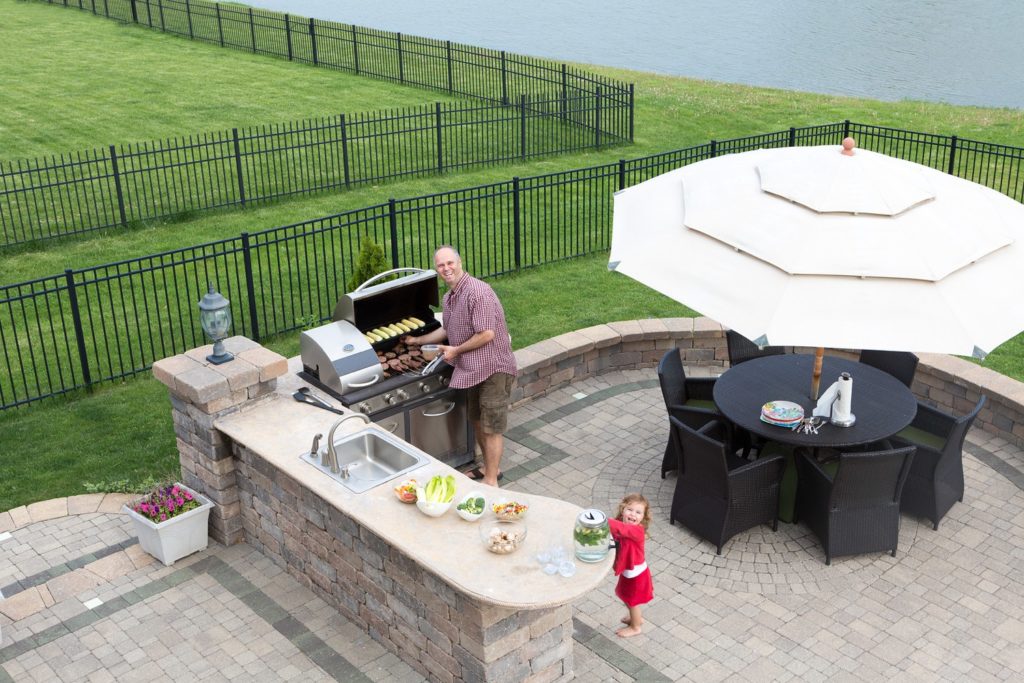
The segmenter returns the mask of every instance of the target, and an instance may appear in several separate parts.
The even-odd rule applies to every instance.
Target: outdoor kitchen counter
[[[290,396],[292,381],[283,381],[274,395],[252,407],[217,420],[214,427],[311,490],[329,504],[389,542],[394,548],[450,584],[455,589],[489,604],[518,609],[534,609],[569,604],[603,582],[612,564],[611,555],[600,563],[590,564],[576,561],[577,573],[571,578],[545,574],[534,556],[542,549],[558,542],[571,554],[573,525],[581,508],[556,499],[484,486],[429,456],[428,464],[361,494],[354,493],[300,459],[301,454],[309,451],[315,433],[327,434],[338,415],[294,401]],[[470,491],[479,490],[488,501],[503,497],[528,504],[526,541],[509,556],[488,552],[480,537],[480,524],[492,515],[488,510],[478,522],[465,522],[452,509],[437,519],[422,514],[414,504],[401,503],[391,489],[401,479],[414,478],[423,484],[434,474],[454,474],[457,484],[456,501]],[[352,419],[339,427],[336,435],[364,429],[363,423]]]

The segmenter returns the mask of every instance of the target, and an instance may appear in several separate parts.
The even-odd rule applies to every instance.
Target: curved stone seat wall
[[[634,320],[597,325],[557,336],[516,351],[520,374],[512,396],[513,406],[523,404],[567,384],[611,370],[654,368],[666,350],[675,347],[680,349],[686,364],[728,367],[728,357],[723,326],[709,319],[699,317]],[[983,392],[989,400],[974,425],[1024,447],[1024,383],[956,357],[942,354],[917,354],[921,357],[912,389],[919,399],[949,412],[964,414],[973,407]],[[856,352],[828,350],[830,354],[856,358]],[[810,348],[797,351],[811,352]]]

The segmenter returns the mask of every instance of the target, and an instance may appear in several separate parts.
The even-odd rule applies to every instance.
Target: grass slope
[[[441,93],[394,86],[387,82],[304,65],[184,39],[139,26],[125,25],[78,10],[34,2],[0,0],[0,41],[4,46],[4,65],[0,77],[0,159],[13,160],[107,146],[111,144],[144,141],[259,124],[269,124],[344,113],[417,105],[427,102],[454,100]]]

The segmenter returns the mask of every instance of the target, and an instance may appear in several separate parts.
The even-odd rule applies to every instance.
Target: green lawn
[[[439,94],[201,44],[43,4],[0,0],[4,18],[0,30],[6,55],[0,81],[0,160],[213,129],[438,100]],[[118,231],[0,253],[0,282],[9,283],[236,235],[382,202],[391,197],[407,197],[635,157],[721,139],[843,119],[1024,146],[1024,119],[1018,110],[972,108],[912,102],[889,103],[713,83],[598,67],[585,67],[637,85],[636,145],[393,183],[285,201],[246,210],[219,211],[141,227],[129,233]],[[84,482],[139,481],[175,467],[176,453],[165,389],[149,377],[96,389],[94,393],[0,413],[0,510],[47,498],[84,492]],[[516,347],[604,321],[690,314],[686,309],[623,277],[608,273],[602,255],[537,268],[493,281],[507,310]],[[1024,342],[1019,338],[1000,346],[985,365],[1015,377],[1024,377]],[[296,335],[267,342],[285,355],[297,354]]]
[[[393,108],[454,99],[439,92],[397,87],[387,82],[187,40],[144,27],[125,25],[78,10],[37,2],[0,0],[0,39],[4,46],[4,64],[0,74],[0,159],[12,160],[225,129],[298,120],[342,113]]]

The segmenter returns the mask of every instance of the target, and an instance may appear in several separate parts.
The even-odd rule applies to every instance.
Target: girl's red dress
[[[615,519],[609,519],[610,532],[617,544],[614,572],[619,577],[615,593],[627,606],[632,607],[650,602],[653,597],[653,584],[650,570],[645,565],[645,529],[642,525],[627,524]],[[640,573],[631,578],[624,573],[631,573],[641,566],[645,566]]]

